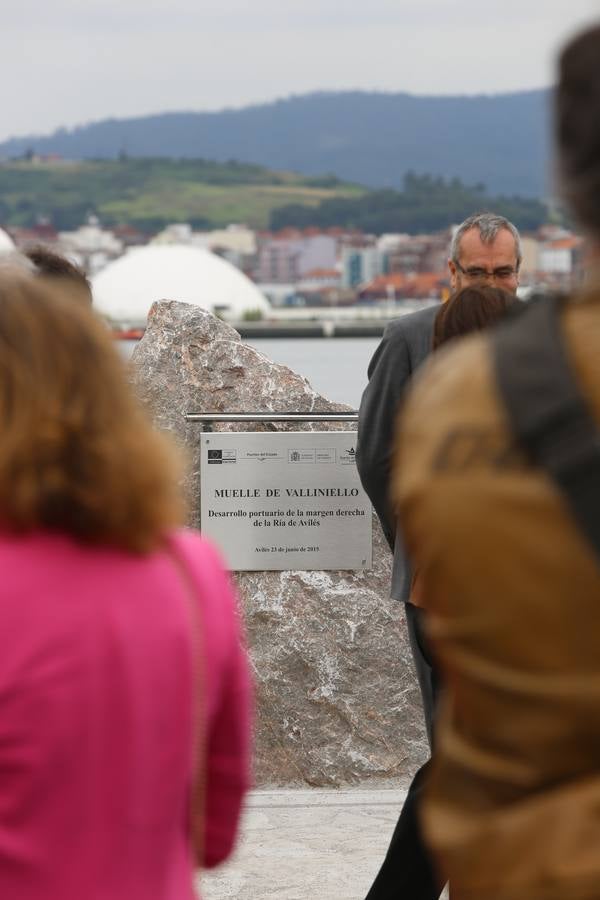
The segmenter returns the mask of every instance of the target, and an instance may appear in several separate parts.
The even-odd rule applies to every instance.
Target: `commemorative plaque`
[[[236,571],[267,570],[349,570],[370,568],[372,559],[371,506],[358,477],[355,461],[356,432],[287,432],[273,433],[225,432],[204,434],[201,440],[201,528],[220,548],[230,568]]]

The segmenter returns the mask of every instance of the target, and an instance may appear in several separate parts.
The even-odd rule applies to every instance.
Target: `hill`
[[[545,203],[536,198],[512,196],[489,196],[482,184],[466,185],[459,179],[445,179],[409,173],[405,177],[402,191],[387,189],[372,190],[355,197],[335,197],[322,200],[316,208],[295,203],[275,208],[271,213],[270,224],[274,230],[291,226],[299,228],[314,226],[325,228],[340,226],[376,234],[399,232],[413,234],[433,232],[443,229],[463,220],[475,211],[487,209],[505,216],[523,231],[534,231],[549,218],[549,211]],[[557,217],[557,211],[553,211],[552,217]]]
[[[223,164],[202,160],[130,159],[68,162],[21,162],[0,163],[0,222],[5,225],[30,227],[42,217],[48,218],[59,231],[77,228],[91,214],[97,215],[105,225],[132,224],[148,234],[172,222],[188,222],[198,229],[222,226],[234,222],[243,222],[254,228],[268,228],[274,210],[289,205],[305,210],[331,199],[349,199],[364,194],[363,188],[339,182],[333,178],[312,179],[285,172],[275,172],[256,166],[232,162]]]
[[[468,183],[484,183],[492,194],[542,196],[548,193],[548,91],[539,90],[490,96],[418,97],[404,93],[326,92],[298,96],[236,110],[166,113],[132,119],[106,120],[68,130],[60,129],[51,135],[14,138],[0,144],[0,157],[17,157],[32,149],[39,154],[57,154],[72,159],[114,159],[124,152],[131,157],[204,158],[222,162],[237,159],[279,170],[290,170],[314,177],[329,172],[342,179],[372,187],[400,187],[407,172],[459,178]]]
[[[492,208],[512,219],[521,229],[534,229],[547,219],[547,207],[535,198],[489,196],[482,185],[466,185],[456,178],[449,180],[411,173],[405,175],[402,191],[387,189],[373,191],[340,181],[331,176],[310,178],[239,163],[217,163],[204,160],[131,159],[71,162],[53,161],[48,162],[26,161],[0,163],[0,220],[4,225],[30,227],[43,216],[61,231],[80,226],[93,213],[107,226],[129,223],[149,234],[172,222],[188,222],[200,230],[242,221],[255,229],[310,226],[355,228],[372,233],[436,231],[461,220],[476,209]]]

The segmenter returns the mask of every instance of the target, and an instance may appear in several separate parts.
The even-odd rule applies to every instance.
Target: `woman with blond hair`
[[[130,393],[121,361],[101,323],[75,298],[23,273],[1,271],[0,276],[0,579],[1,639],[0,672],[0,896],[22,900],[191,900],[195,863],[213,866],[229,855],[235,837],[242,799],[249,782],[249,685],[232,590],[215,550],[196,534],[181,530],[183,511],[177,487],[177,465],[170,446],[153,431]]]

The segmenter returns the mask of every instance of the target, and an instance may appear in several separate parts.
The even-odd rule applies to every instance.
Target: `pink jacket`
[[[0,536],[0,898],[26,900],[188,900],[192,897],[193,865],[188,833],[192,754],[192,637],[189,625],[189,590],[168,552],[139,557],[111,549],[82,547],[63,535],[36,534],[22,537]],[[214,549],[196,534],[183,532],[173,535],[173,547],[186,562],[197,597],[203,649],[202,687],[206,760],[205,866],[215,865],[231,853],[243,796],[249,785],[249,681],[231,587]]]

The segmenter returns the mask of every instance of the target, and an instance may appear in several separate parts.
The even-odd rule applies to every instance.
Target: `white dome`
[[[123,256],[100,271],[92,280],[95,308],[112,319],[138,323],[145,322],[152,303],[157,300],[175,300],[200,306],[210,311],[217,310],[232,318],[241,317],[246,310],[257,309],[266,312],[270,309],[267,299],[246,276],[227,261],[202,248],[176,245],[152,245],[130,250]]]
[[[7,232],[0,228],[0,254],[11,252],[15,250],[15,245],[12,239]]]

